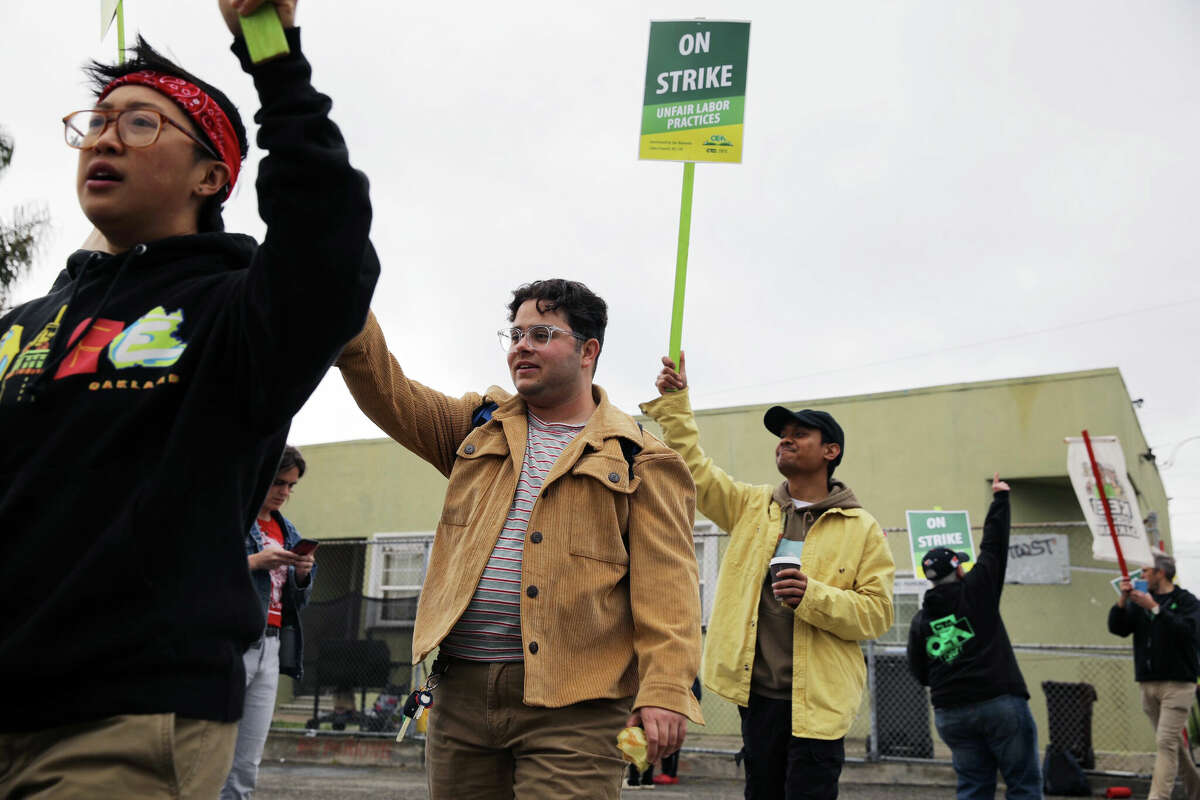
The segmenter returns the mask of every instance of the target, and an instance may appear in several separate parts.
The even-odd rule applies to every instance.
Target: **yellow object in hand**
[[[641,727],[627,727],[620,732],[617,737],[617,745],[626,761],[632,762],[640,773],[648,769],[647,750],[648,746],[644,731]]]

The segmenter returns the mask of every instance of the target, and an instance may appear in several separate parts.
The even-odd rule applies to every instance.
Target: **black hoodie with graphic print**
[[[261,100],[259,143],[268,153],[258,169],[259,210],[268,227],[261,247],[247,236],[211,233],[149,241],[118,255],[77,252],[51,293],[0,316],[0,682],[8,688],[0,731],[33,730],[120,714],[175,712],[182,717],[231,721],[241,716],[244,682],[241,653],[262,633],[262,611],[250,578],[242,542],[273,477],[291,421],[343,346],[363,325],[380,266],[368,239],[371,214],[366,178],[350,166],[343,138],[328,116],[331,101],[312,88],[297,29],[288,31],[291,56],[251,66],[242,39],[232,48],[254,80]]]
[[[922,608],[912,619],[908,644],[908,666],[920,683],[931,687],[931,702],[935,708],[947,708],[980,702],[1004,695],[1012,695],[1028,699],[1029,695],[999,610],[1008,557],[1010,522],[1009,491],[995,493],[984,524],[984,533],[977,562],[959,581],[932,586],[925,594]]]

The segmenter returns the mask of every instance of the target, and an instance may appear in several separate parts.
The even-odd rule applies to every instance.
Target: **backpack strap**
[[[622,453],[628,465],[629,480],[632,482],[634,478],[634,459],[642,450],[641,446],[629,440],[622,438],[620,442]],[[628,528],[622,532],[622,540],[627,554],[629,550],[629,539]],[[638,426],[640,431],[645,430],[639,421]]]
[[[498,408],[498,403],[494,402],[487,402],[475,408],[471,415],[471,431],[485,424],[492,419],[493,412]],[[455,459],[458,457],[455,452]]]
[[[471,419],[471,428],[472,430],[482,425],[491,420],[493,413],[498,407],[498,403],[494,402],[488,402],[479,406],[472,412]]]
[[[630,482],[634,479],[634,461],[636,457],[642,450],[641,446],[629,440],[622,438],[620,442],[620,448],[628,466],[628,473]],[[491,420],[493,412],[499,407],[497,402],[489,402],[481,405],[472,412],[471,419],[471,430],[477,428]],[[628,532],[624,531],[622,537],[627,552],[628,550]],[[641,432],[645,429],[639,421],[638,426]]]
[[[497,402],[489,402],[478,406],[471,414],[471,426],[472,430],[490,421],[494,412],[499,407]],[[634,461],[636,457],[642,450],[641,446],[629,440],[621,438],[620,447],[628,466],[628,473],[630,482],[634,479]],[[638,426],[640,432],[645,429],[639,421]]]
[[[622,438],[620,442],[622,453],[628,465],[629,479],[631,482],[634,478],[634,459],[642,450],[641,446],[629,440]],[[645,430],[639,421],[638,426],[640,431]]]

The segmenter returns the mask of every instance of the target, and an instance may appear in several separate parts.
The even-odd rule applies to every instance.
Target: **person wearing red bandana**
[[[224,94],[157,53],[140,37],[125,64],[88,66],[97,94],[63,117],[64,141],[78,152],[77,195],[98,247],[73,253],[49,294],[0,314],[0,606],[0,680],[13,687],[0,720],[0,796],[64,797],[215,798],[230,768],[246,682],[242,654],[262,637],[266,622],[247,564],[244,538],[276,475],[291,418],[310,395],[342,347],[363,325],[380,266],[368,238],[372,212],[365,176],[351,167],[344,140],[329,116],[331,101],[313,88],[295,20],[295,0],[276,0],[291,54],[260,64],[251,63],[237,17],[254,11],[264,0],[219,0],[220,11],[235,38],[232,49],[258,90],[258,145],[266,151],[255,176],[259,210],[267,226],[264,243],[224,231],[222,209],[237,181],[249,145],[240,114]]]

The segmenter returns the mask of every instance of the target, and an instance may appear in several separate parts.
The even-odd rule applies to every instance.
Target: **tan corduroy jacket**
[[[609,402],[602,388],[592,387],[598,406],[581,433],[567,446],[547,477],[531,513],[522,565],[521,627],[525,662],[524,702],[531,706],[558,707],[593,699],[635,696],[634,707],[655,706],[670,709],[702,723],[699,706],[690,689],[699,667],[701,644],[699,583],[692,535],[695,487],[681,458]],[[413,644],[414,663],[423,659],[442,641],[468,606],[511,506],[526,447],[527,423],[525,401],[494,386],[487,393],[450,397],[408,379],[391,353],[373,314],[361,334],[347,345],[336,363],[362,411],[394,439],[450,478],[418,607]],[[499,403],[490,421],[472,429],[472,412],[487,401]],[[619,440],[632,440],[640,449],[633,461],[633,480]]]

